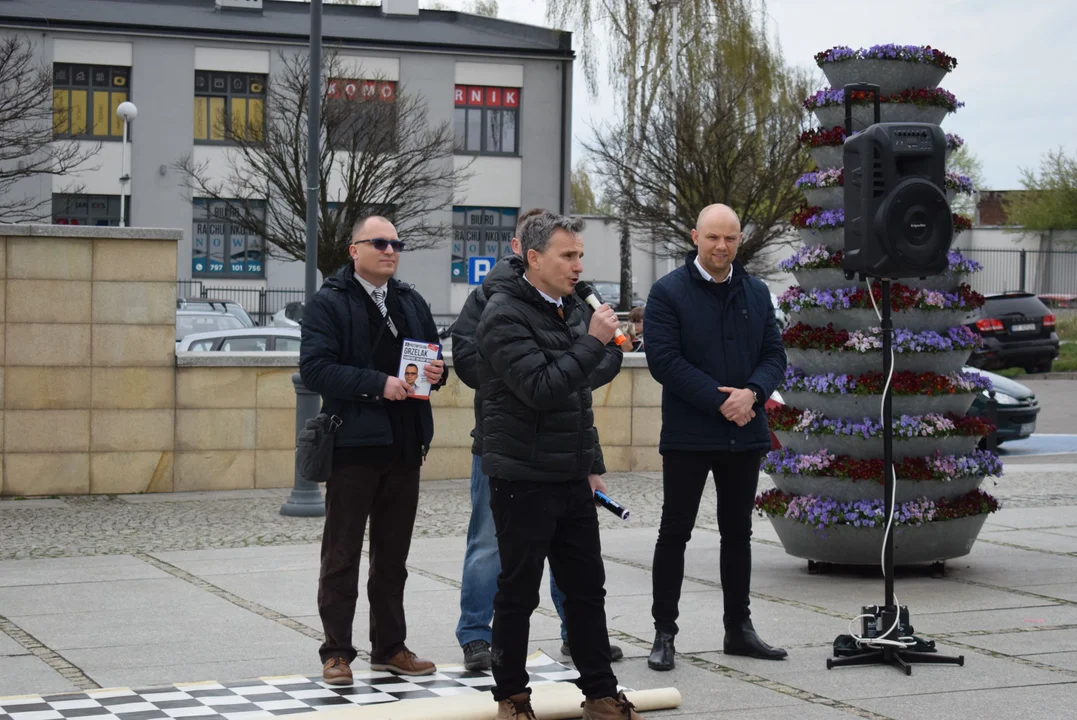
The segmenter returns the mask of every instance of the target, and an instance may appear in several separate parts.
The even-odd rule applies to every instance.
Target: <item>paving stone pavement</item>
[[[289,491],[283,489],[156,495],[74,496],[50,499],[0,500],[0,560],[296,544],[320,542],[323,519],[281,517],[279,510]],[[1003,501],[1005,507],[1048,507],[1071,502],[1077,495],[1077,474],[1067,465],[1007,464],[1003,478],[988,480],[982,487]],[[467,481],[429,481],[422,486],[415,533],[416,538],[465,536],[471,507]],[[612,496],[631,510],[630,527],[658,527],[661,514],[661,475],[657,473],[618,473],[606,478]],[[714,483],[708,483],[701,505],[700,524],[713,523],[715,502]],[[604,511],[599,517],[604,530],[626,527],[624,522]],[[767,475],[760,475],[759,492],[772,487]]]
[[[1063,717],[1077,702],[1077,464],[1027,458],[1006,465],[1006,475],[987,489],[1003,501],[1003,510],[990,518],[969,556],[950,561],[942,578],[912,570],[898,573],[898,597],[910,607],[917,634],[937,640],[943,652],[966,655],[966,667],[917,666],[911,679],[890,668],[824,669],[834,639],[863,605],[882,601],[882,581],[877,575],[840,571],[809,575],[805,562],[785,554],[768,522],[755,523],[752,609],[763,637],[790,650],[790,659],[776,664],[721,654],[721,595],[713,485],[709,483],[686,559],[676,670],[661,675],[648,670],[644,661],[653,635],[650,617],[650,564],[661,507],[661,479],[656,473],[616,474],[606,479],[612,494],[633,512],[629,523],[600,511],[607,576],[607,616],[613,639],[625,649],[626,660],[614,666],[621,683],[633,688],[676,686],[684,699],[681,708],[647,717],[738,718],[955,718]],[[0,500],[0,696],[17,694],[316,672],[321,631],[314,594],[322,519],[284,518],[278,511],[288,491],[258,490],[214,493]],[[423,484],[406,597],[410,643],[418,653],[445,664],[461,661],[454,635],[469,499],[466,480]],[[532,626],[532,647],[559,658],[559,623],[545,587]],[[354,631],[362,660],[367,629],[365,598],[360,598]]]

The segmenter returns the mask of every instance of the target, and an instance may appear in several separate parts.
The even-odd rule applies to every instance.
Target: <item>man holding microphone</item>
[[[724,653],[778,660],[788,655],[784,649],[769,647],[755,632],[750,617],[751,525],[761,457],[771,446],[764,404],[783,380],[787,360],[767,286],[734,261],[742,236],[739,219],[731,208],[716,203],[703,209],[691,234],[697,249],[687,255],[685,264],[659,280],[651,290],[645,310],[648,367],[653,377],[663,386],[660,449],[663,460],[663,512],[653,560],[653,616],[657,635],[647,664],[653,670],[671,670],[674,666],[676,623],[684,566],[684,552],[694,526],[704,485],[713,471],[717,494],[717,519],[721,536],[720,573],[724,604]]]
[[[456,631],[457,639],[464,653],[465,668],[469,670],[488,670],[491,664],[490,645],[494,597],[497,590],[497,578],[501,568],[493,519],[490,508],[490,482],[482,468],[482,392],[479,371],[481,358],[476,344],[475,333],[487,301],[486,289],[481,284],[469,296],[452,328],[453,368],[460,380],[475,391],[475,426],[473,430],[473,458],[470,485],[472,509],[468,528],[460,597],[460,616]],[[547,212],[540,207],[521,213],[512,243],[513,254],[500,259],[491,272],[496,275],[503,273],[516,276],[525,266],[519,238],[521,228],[529,218]],[[621,350],[613,343],[606,345],[606,356],[592,374],[590,387],[594,390],[612,381],[619,372],[623,357]],[[571,655],[564,618],[564,596],[550,572],[550,596],[561,620],[562,654]],[[611,655],[614,662],[624,656],[619,647],[611,644]],[[590,322],[591,308],[585,307],[581,322]]]
[[[642,720],[618,688],[613,672],[604,606],[604,572],[594,491],[605,491],[602,460],[593,423],[590,381],[619,325],[615,314],[607,305],[595,310],[588,325],[583,324],[583,306],[573,293],[582,271],[581,222],[543,211],[523,223],[519,237],[524,262],[487,276],[483,284],[488,300],[475,335],[481,356],[479,371],[483,401],[483,470],[490,478],[491,503],[501,563],[492,630],[492,665],[499,720],[532,720],[526,663],[530,617],[538,604],[540,583],[547,558],[564,598],[565,621],[572,658],[580,675],[576,682],[584,695],[583,720]]]

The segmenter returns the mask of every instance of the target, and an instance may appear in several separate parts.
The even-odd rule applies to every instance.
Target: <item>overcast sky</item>
[[[1077,53],[1077,2],[1070,0],[829,0],[820,3],[805,0],[768,0],[768,24],[780,42],[787,60],[816,71],[822,87],[825,81],[812,58],[815,53],[839,44],[856,48],[886,43],[931,45],[956,58],[959,64],[940,84],[967,105],[943,121],[944,130],[961,135],[982,162],[986,189],[1018,189],[1021,167],[1037,169],[1043,152],[1062,145],[1071,155],[1077,148]],[[574,85],[573,131],[575,139],[573,163],[583,156],[580,139],[590,135],[590,125],[614,118],[614,99],[611,95],[589,98],[581,75]],[[544,26],[545,0],[499,0],[499,17]],[[445,0],[445,4],[465,8],[471,0]]]

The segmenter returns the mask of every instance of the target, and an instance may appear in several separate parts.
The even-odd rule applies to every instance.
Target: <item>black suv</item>
[[[981,318],[968,326],[983,337],[983,346],[972,355],[968,362],[971,366],[983,369],[1003,369],[1011,367],[1020,367],[1030,373],[1051,371],[1053,360],[1059,355],[1059,339],[1055,331],[1055,317],[1046,306],[1036,295],[1026,292],[1008,292],[1000,294],[986,296]]]

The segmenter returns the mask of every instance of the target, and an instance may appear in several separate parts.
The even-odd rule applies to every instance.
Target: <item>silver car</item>
[[[176,352],[299,352],[301,337],[299,329],[266,327],[254,327],[190,334],[177,343]]]

